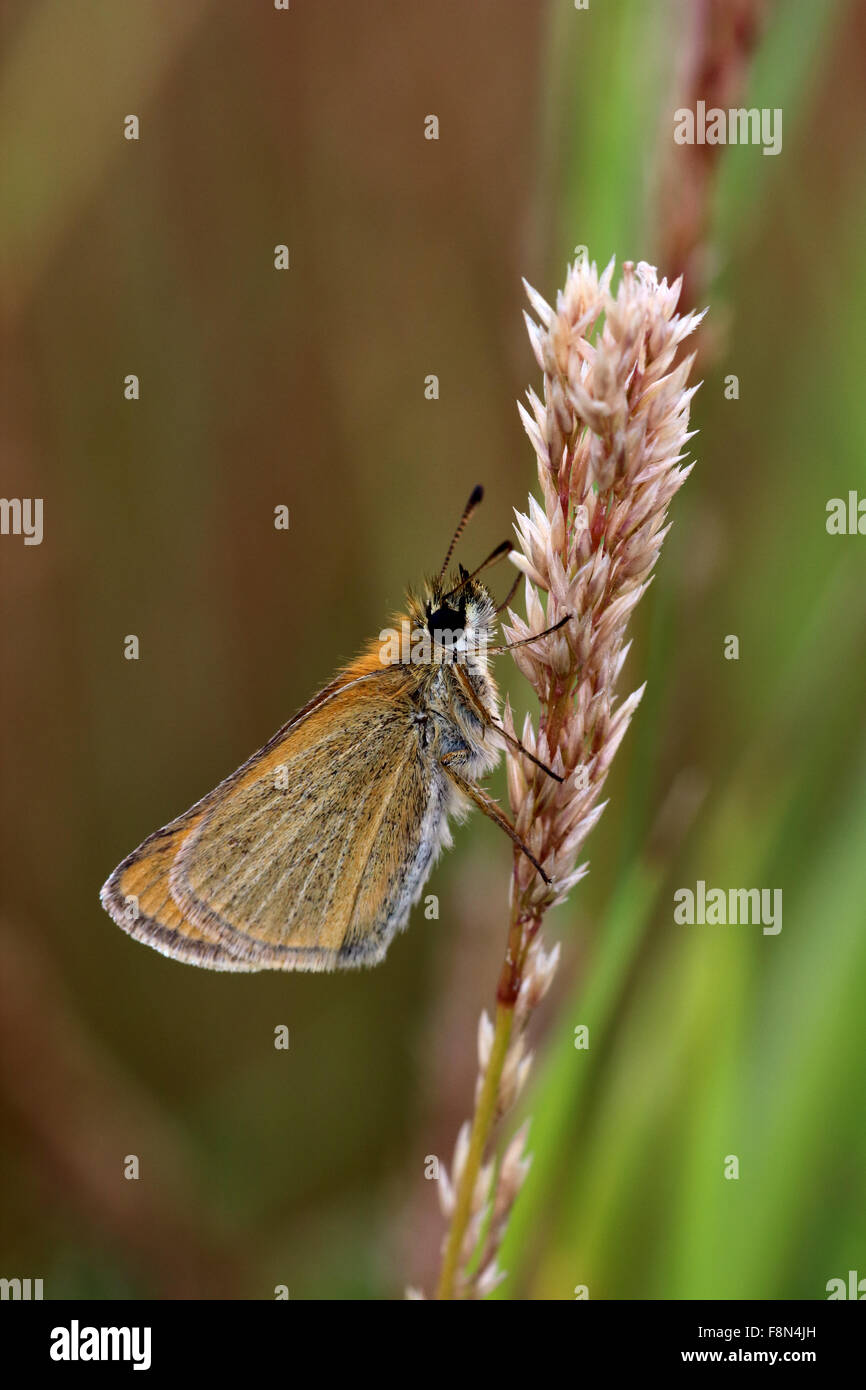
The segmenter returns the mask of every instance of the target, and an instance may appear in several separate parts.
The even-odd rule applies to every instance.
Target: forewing
[[[185,833],[169,874],[171,894],[183,917],[204,936],[253,968],[324,970],[380,960],[391,936],[408,914],[407,885],[413,884],[425,855],[425,821],[430,811],[429,772],[412,714],[406,673],[398,668],[363,686],[341,691],[279,735],[202,804],[203,812]]]
[[[248,971],[257,967],[232,955],[218,940],[208,935],[184,916],[171,894],[169,880],[169,872],[184,839],[202,818],[191,811],[170,825],[152,835],[117,867],[101,890],[101,901],[116,923],[133,936],[168,956],[185,962],[220,970]]]

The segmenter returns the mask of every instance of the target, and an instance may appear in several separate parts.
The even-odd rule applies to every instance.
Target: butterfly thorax
[[[495,765],[501,753],[490,725],[498,722],[498,694],[489,666],[488,651],[495,633],[496,608],[485,587],[463,573],[448,582],[428,581],[421,595],[409,591],[405,610],[369,644],[364,654],[341,673],[340,683],[360,679],[374,682],[366,687],[366,699],[382,698],[377,673],[387,672],[388,698],[405,708],[407,720],[414,726],[420,749],[435,759],[447,756],[468,775],[478,778]]]
[[[424,634],[418,648],[423,659],[415,665],[418,682],[414,696],[421,718],[428,717],[434,725],[439,754],[465,755],[467,768],[476,777],[497,763],[499,755],[490,738],[489,723],[498,713],[497,689],[489,670],[488,651],[495,634],[496,608],[485,587],[462,572],[447,585],[428,581],[422,598],[410,593],[408,597],[409,618],[416,633]]]

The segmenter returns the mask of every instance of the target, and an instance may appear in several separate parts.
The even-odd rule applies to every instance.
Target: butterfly
[[[408,593],[405,613],[228,778],[180,816],[152,834],[115,869],[101,890],[101,901],[115,922],[131,935],[173,959],[217,970],[250,971],[269,969],[321,971],[374,965],[382,960],[394,935],[405,927],[440,851],[451,844],[449,819],[477,806],[506,832],[547,882],[547,876],[500,807],[477,782],[497,764],[505,744],[512,744],[557,780],[562,780],[501,727],[496,686],[486,660],[509,646],[489,647],[498,616],[509,604],[521,576],[498,608],[477,575],[512,549],[505,540],[472,572],[447,573],[456,545],[484,492],[476,486],[465,507],[437,579],[427,581],[421,594]],[[568,622],[565,616],[555,626],[511,646],[534,642]]]

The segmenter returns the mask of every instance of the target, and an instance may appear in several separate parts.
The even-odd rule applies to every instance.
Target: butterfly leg
[[[484,790],[461,775],[454,766],[454,760],[464,756],[461,752],[444,753],[439,762],[456,787],[468,796],[478,808],[502,829],[531,862],[546,884],[550,884],[550,880],[535,857],[521,839],[513,825],[497,803]]]
[[[562,783],[565,779],[555,772],[526,749],[520,741],[511,735],[492,719],[477,694],[463,665],[455,664],[454,673],[466,700],[484,727],[494,730],[511,746],[520,752],[543,771],[558,782]]]
[[[488,655],[497,655],[524,645],[528,645],[557,631],[570,621],[572,614],[567,614],[556,623],[541,632],[515,642],[502,645],[488,649]]]

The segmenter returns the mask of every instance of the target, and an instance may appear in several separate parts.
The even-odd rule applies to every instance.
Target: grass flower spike
[[[523,854],[515,853],[508,941],[498,986],[495,1021],[483,1014],[479,1031],[479,1073],[474,1120],[461,1131],[442,1203],[449,1222],[438,1294],[439,1298],[483,1298],[501,1279],[495,1260],[510,1210],[528,1168],[524,1128],[511,1141],[498,1168],[489,1151],[494,1123],[515,1104],[532,1063],[524,1041],[527,1022],[550,984],[559,954],[542,948],[538,934],[546,910],[562,900],[588,869],[577,862],[583,843],[604,809],[600,797],[610,765],[641,697],[642,686],[620,702],[614,690],[627,654],[626,632],[630,616],[648,586],[665,536],[669,503],[690,472],[682,453],[689,438],[692,357],[681,357],[680,349],[703,315],[677,313],[680,281],[669,286],[650,265],[626,263],[615,294],[612,262],[599,277],[595,265],[582,258],[572,266],[554,308],[527,285],[534,318],[526,315],[530,339],[543,379],[542,397],[531,390],[520,414],[536,454],[541,502],[530,496],[528,513],[517,515],[518,548],[511,557],[526,577],[526,620],[509,613],[508,642],[521,641],[569,617],[560,630],[514,650],[514,659],[539,698],[538,726],[528,716],[520,735],[526,748],[565,779],[556,783],[520,753],[508,753],[508,789],[516,829],[552,881],[546,885]],[[505,728],[514,735],[511,711],[506,705]]]

